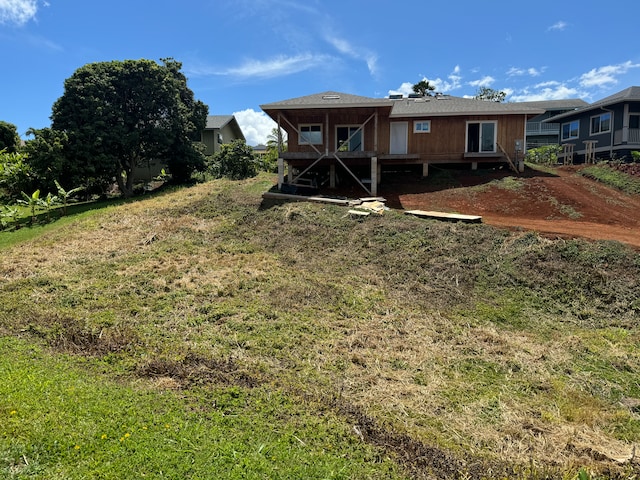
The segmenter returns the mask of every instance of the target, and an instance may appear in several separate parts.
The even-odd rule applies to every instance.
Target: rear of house
[[[464,164],[476,169],[479,162],[503,162],[514,169],[524,153],[526,123],[528,118],[544,112],[539,108],[441,95],[433,96],[395,96],[379,99],[334,92],[325,92],[260,106],[287,133],[288,143],[287,152],[281,152],[279,162],[279,185],[299,183],[308,172],[325,169],[330,187],[335,187],[339,172],[356,182],[369,193],[375,196],[384,170],[406,165],[416,165],[423,176],[428,175],[429,164]],[[288,177],[285,183],[285,163]]]

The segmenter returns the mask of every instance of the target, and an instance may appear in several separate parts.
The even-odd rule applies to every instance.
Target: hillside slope
[[[295,431],[311,422],[284,409],[283,396],[326,426],[339,419],[342,434],[323,438],[281,439],[280,429],[270,433],[300,454],[314,446],[316,454],[350,458],[350,443],[374,448],[379,454],[363,458],[376,473],[350,474],[350,478],[387,478],[386,462],[391,458],[411,478],[574,478],[580,468],[621,480],[640,473],[633,446],[640,444],[640,329],[640,254],[621,243],[545,237],[534,232],[502,230],[486,224],[467,225],[412,218],[395,211],[353,220],[341,206],[267,201],[261,195],[273,185],[271,175],[240,182],[220,180],[151,196],[91,213],[47,230],[47,235],[3,250],[0,265],[0,335],[46,344],[55,352],[83,357],[91,368],[140,388],[184,393],[185,408],[205,421],[250,414],[259,422],[265,411]],[[287,458],[273,458],[273,471],[287,469]],[[254,474],[259,466],[247,457],[243,468]],[[82,418],[82,423],[92,429],[95,418]],[[483,194],[483,187],[470,193],[471,200]],[[255,442],[269,444],[274,438],[260,438]],[[0,437],[11,448],[11,436]]]

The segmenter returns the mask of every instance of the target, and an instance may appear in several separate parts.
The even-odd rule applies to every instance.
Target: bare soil
[[[581,166],[568,166],[555,168],[553,174],[528,168],[518,175],[508,169],[476,171],[449,170],[446,174],[446,181],[431,181],[432,176],[417,180],[414,175],[384,175],[380,194],[386,198],[388,207],[408,210],[415,209],[433,211],[452,212],[482,216],[483,223],[511,229],[533,230],[551,238],[585,238],[597,240],[616,240],[640,249],[640,196],[630,195],[578,174]]]

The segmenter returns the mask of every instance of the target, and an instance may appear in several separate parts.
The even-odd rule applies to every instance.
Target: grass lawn
[[[272,186],[270,175],[243,181],[216,180],[70,216],[43,227],[0,233],[0,372],[5,380],[0,387],[0,474],[10,478],[291,478],[578,478],[632,478],[639,466],[629,459],[640,438],[640,350],[640,254],[618,243],[547,239],[530,232],[509,232],[484,225],[470,225],[417,219],[391,211],[359,221],[348,217],[344,208],[332,205],[262,201],[261,194]]]

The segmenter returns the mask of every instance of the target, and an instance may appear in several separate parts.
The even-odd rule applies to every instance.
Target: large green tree
[[[68,161],[73,162],[91,178],[115,179],[124,197],[132,195],[135,182],[136,170],[153,160],[166,162],[175,181],[186,181],[194,171],[204,169],[206,161],[195,143],[205,126],[208,107],[196,99],[187,85],[187,78],[180,72],[181,64],[173,59],[163,59],[161,64],[143,59],[92,63],[79,68],[64,84],[64,94],[53,104],[52,129],[66,133],[69,140],[64,154]]]
[[[14,153],[18,151],[20,144],[20,138],[17,132],[17,127],[10,123],[4,121],[0,121],[0,151],[4,150],[9,153]]]
[[[55,191],[55,180],[61,181],[69,187],[82,184],[89,192],[94,191],[91,180],[87,175],[87,169],[76,163],[67,161],[65,153],[68,143],[68,138],[65,132],[57,131],[50,128],[36,129],[32,128],[27,131],[27,138],[23,150],[27,155],[29,164],[35,177],[38,187],[44,191]]]

